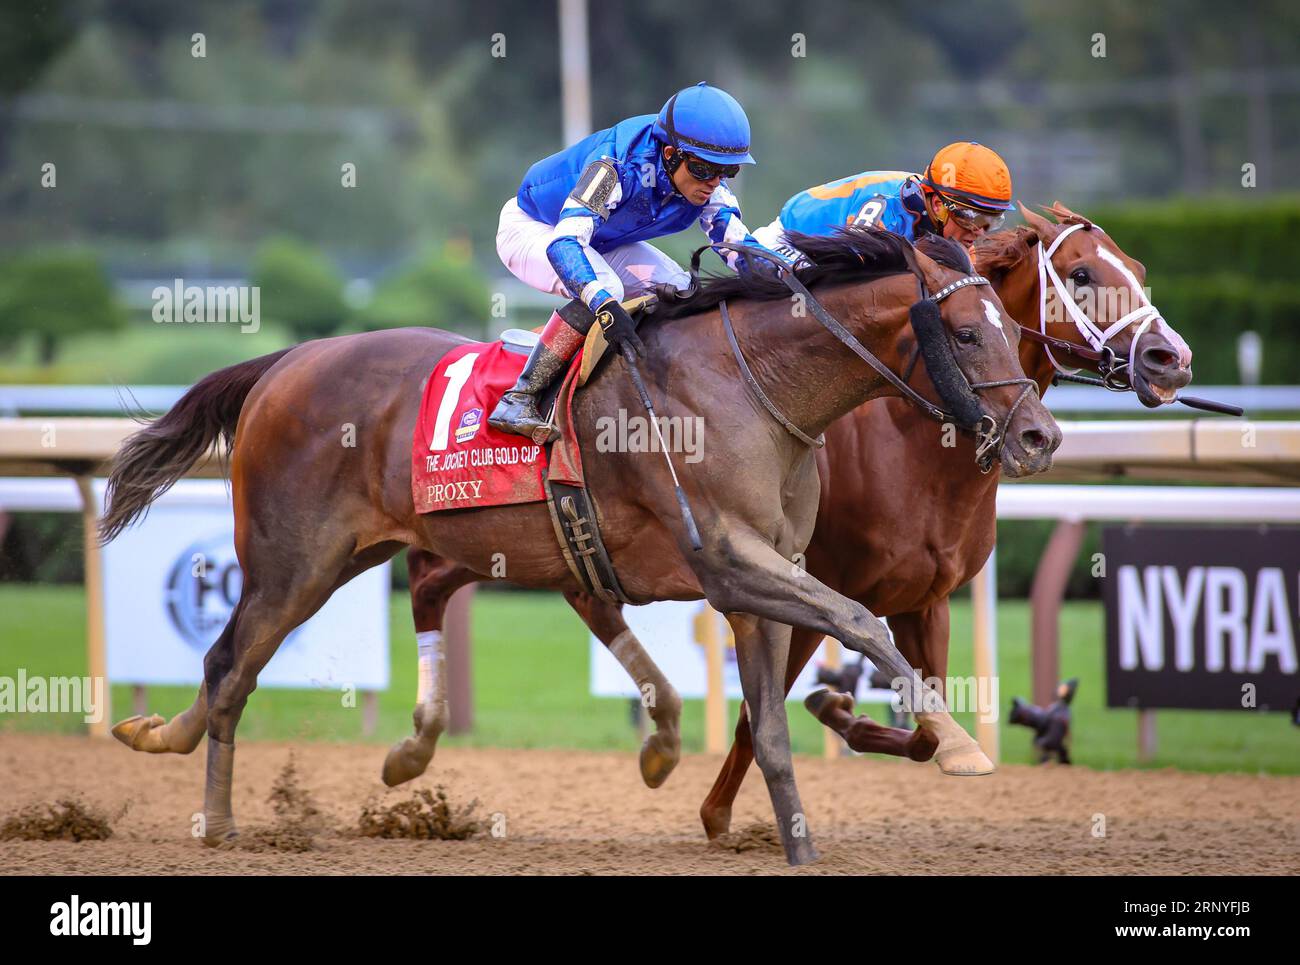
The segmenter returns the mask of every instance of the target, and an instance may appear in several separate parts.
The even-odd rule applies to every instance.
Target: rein
[[[775,265],[778,276],[792,292],[801,296],[816,320],[910,402],[935,421],[957,425],[971,432],[977,439],[976,462],[983,473],[989,472],[1010,422],[1030,390],[1037,392],[1037,384],[1027,377],[974,383],[961,374],[972,394],[978,390],[1020,384],[1022,391],[1001,422],[985,412],[975,424],[969,424],[922,396],[908,384],[916,360],[915,355],[907,367],[906,377],[898,376],[825,309],[784,260],[776,256],[749,246],[720,243],[700,247],[693,252],[690,263],[691,284],[688,293],[697,289],[701,254],[711,248],[729,250],[747,257],[760,257]],[[812,439],[779,411],[755,379],[736,339],[724,299],[718,307],[728,340],[747,386],[767,411],[788,431],[807,446],[821,448],[825,438]],[[903,252],[909,268],[918,281],[919,304],[928,300],[936,304],[964,287],[991,285],[987,278],[974,274],[957,279],[933,294],[927,292],[923,275],[910,244]]]

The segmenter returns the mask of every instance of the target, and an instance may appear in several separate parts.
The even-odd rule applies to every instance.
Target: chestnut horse
[[[1026,394],[1012,330],[991,292],[928,259],[895,234],[847,229],[834,238],[804,238],[819,265],[799,273],[820,301],[791,300],[780,281],[722,279],[706,285],[697,296],[644,324],[645,374],[661,416],[703,419],[712,430],[703,459],[677,471],[698,518],[702,546],[692,549],[661,453],[597,452],[590,430],[581,441],[588,484],[598,500],[603,539],[627,596],[634,601],[706,599],[731,622],[754,741],[788,860],[797,865],[817,858],[793,777],[783,683],[792,626],[806,626],[837,639],[916,688],[907,705],[938,745],[936,756],[948,771],[977,774],[992,768],[976,744],[950,717],[939,692],[925,690],[876,617],[791,564],[812,537],[819,488],[816,464],[805,444],[771,420],[739,377],[716,307],[731,297],[736,337],[769,397],[802,432],[815,436],[862,402],[901,390],[867,360],[897,374],[918,343],[949,407],[998,426],[1001,458],[1032,472],[1046,469],[1061,436],[1034,392]],[[580,588],[556,544],[550,515],[544,503],[416,514],[411,493],[411,449],[421,387],[440,358],[466,339],[434,329],[405,328],[315,341],[222,370],[198,382],[168,413],[124,442],[110,474],[102,536],[109,540],[135,519],[222,435],[233,436],[230,465],[237,551],[244,577],[242,594],[225,629],[204,658],[204,683],[191,708],[172,719],[133,717],[115,726],[114,735],[137,751],[186,753],[209,737],[204,809],[204,840],[219,845],[236,832],[232,803],[235,729],[260,672],[287,634],[313,614],[339,586],[407,546],[417,546],[484,579],[504,553],[512,580],[525,586],[572,591]],[[588,385],[574,403],[575,424],[590,429],[599,414],[640,408],[621,356]],[[351,425],[353,445],[342,445],[341,427]],[[941,305],[918,291],[951,295]]]
[[[947,675],[950,593],[972,579],[987,559],[994,541],[996,480],[973,469],[972,444],[964,440],[954,449],[938,448],[939,429],[913,408],[891,397],[863,405],[828,428],[825,448],[817,453],[822,498],[806,564],[815,577],[888,619],[900,650],[926,679]],[[1057,276],[1069,279],[1090,320],[1102,333],[1124,319],[1115,305],[1145,303],[1139,284],[1146,271],[1099,228],[1058,203],[1048,209],[1056,224],[1022,207],[1028,225],[991,235],[977,250],[977,267],[988,276],[1012,318],[1053,338],[1057,360],[1096,370],[1098,360],[1061,349],[1066,342],[1093,356],[1092,342],[1063,305],[1055,286],[1040,287],[1039,260],[1056,244],[1049,259]],[[1167,402],[1190,381],[1190,349],[1161,319],[1147,326],[1137,318],[1112,333],[1111,356],[1132,359],[1127,375],[1142,404],[1151,407]],[[936,747],[925,731],[884,727],[863,716],[854,718],[849,695],[824,695],[810,707],[855,749],[929,760]],[[570,591],[565,596],[597,637],[612,649],[641,688],[662,676],[614,607],[586,594]],[[753,755],[747,712],[743,704],[734,745],[700,814],[711,838],[728,829],[731,805]],[[647,738],[640,757],[643,780],[654,788],[665,780],[680,755],[677,693],[648,708],[657,730]],[[447,593],[439,561],[413,549],[408,556],[413,610],[417,631],[439,631]],[[1056,370],[1045,344],[1025,338],[1018,347],[1022,366],[1045,393]],[[786,674],[787,690],[820,645],[820,633],[796,627]],[[1103,292],[1123,292],[1122,299],[1096,297]]]

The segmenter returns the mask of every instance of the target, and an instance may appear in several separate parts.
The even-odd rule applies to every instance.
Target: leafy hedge
[[[1193,350],[1196,382],[1237,384],[1236,341],[1243,331],[1259,332],[1264,344],[1262,380],[1265,384],[1291,384],[1300,380],[1300,283],[1297,279],[1296,251],[1300,250],[1300,196],[1274,195],[1261,202],[1232,199],[1182,199],[1087,211],[1125,251],[1145,265],[1152,298],[1168,322],[1183,335]]]

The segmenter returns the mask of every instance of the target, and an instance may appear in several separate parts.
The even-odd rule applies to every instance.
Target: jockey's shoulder
[[[897,194],[905,183],[919,176],[911,172],[896,170],[882,170],[861,172],[806,189],[803,194],[815,200],[833,200],[867,193],[888,195]]]
[[[653,160],[657,153],[657,146],[651,134],[656,115],[639,115],[624,120],[608,128],[598,131],[579,141],[563,152],[589,161],[602,160],[612,163],[621,174],[638,170],[640,164]]]

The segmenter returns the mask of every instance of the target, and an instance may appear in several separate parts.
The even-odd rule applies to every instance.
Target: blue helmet
[[[756,164],[749,151],[750,141],[750,124],[742,107],[731,95],[704,82],[673,95],[660,111],[653,128],[655,137],[679,150],[718,164]]]

